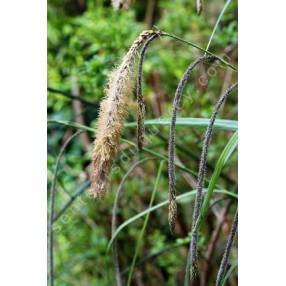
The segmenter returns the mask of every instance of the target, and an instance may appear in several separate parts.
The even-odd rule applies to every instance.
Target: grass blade
[[[208,126],[209,122],[209,118],[198,118],[186,117],[176,118],[176,125],[179,126],[184,126],[197,127],[199,128]],[[230,131],[236,131],[238,127],[237,126],[237,121],[233,120],[217,119],[214,125],[215,128],[219,130]],[[169,126],[170,124],[171,119],[169,118],[157,118],[159,119],[155,119],[145,120],[145,126],[149,125],[153,126],[154,125],[158,125]],[[135,127],[137,123],[135,122],[131,122],[129,123],[125,123],[125,127]]]
[[[222,170],[225,165],[230,157],[236,149],[238,144],[238,131],[236,131],[230,139],[221,154],[218,160],[213,174],[210,180],[207,192],[205,198],[203,202],[202,209],[200,215],[197,220],[195,228],[199,228],[200,225],[205,217],[207,213],[214,189],[216,185]]]
[[[221,20],[227,8],[231,1],[232,0],[227,0],[225,4],[224,5],[223,9],[222,9],[216,22],[211,35],[208,42],[206,49],[207,52],[209,48],[212,40],[216,31]]]
[[[199,128],[203,127],[207,127],[209,123],[209,119],[207,118],[178,117],[176,121],[176,126],[187,126]],[[238,129],[237,125],[238,125],[236,120],[217,119],[215,123],[214,122],[214,126],[217,130],[228,131],[235,131]],[[62,120],[48,120],[48,123],[54,123],[85,130],[91,132],[95,132],[96,129],[74,122]],[[171,118],[159,118],[157,119],[153,119],[145,120],[144,125],[158,125],[169,126]],[[137,122],[127,122],[124,127],[137,127]]]

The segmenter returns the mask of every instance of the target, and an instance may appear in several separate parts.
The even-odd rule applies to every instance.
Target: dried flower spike
[[[97,133],[94,145],[92,160],[91,188],[90,191],[94,197],[99,197],[105,194],[108,177],[113,160],[117,152],[121,133],[128,108],[128,97],[132,91],[132,87],[134,67],[134,60],[140,48],[145,42],[147,40],[155,34],[160,33],[151,30],[142,32],[132,45],[128,52],[124,57],[120,65],[110,74],[106,91],[106,96],[101,103],[97,129]]]
[[[186,70],[177,87],[173,103],[171,124],[170,126],[169,143],[168,147],[169,159],[168,165],[169,187],[169,224],[171,232],[175,231],[174,230],[177,215],[176,194],[176,186],[175,163],[175,144],[176,126],[176,122],[177,112],[179,108],[181,97],[185,86],[192,72],[196,66],[202,62],[211,61],[216,59],[217,57],[205,55],[207,56],[202,56],[197,59],[192,63],[189,66]]]

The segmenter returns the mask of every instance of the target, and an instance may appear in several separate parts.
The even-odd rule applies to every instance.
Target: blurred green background
[[[152,28],[154,24],[162,30],[176,35],[205,48],[219,14],[224,6],[224,0],[204,1],[204,10],[200,16],[196,14],[196,1],[177,0],[173,1],[162,0],[134,1],[127,10],[113,10],[110,1],[80,0],[48,0],[48,120],[67,120],[94,127],[97,119],[99,104],[104,95],[104,88],[108,74],[119,61],[142,30]],[[111,234],[111,215],[115,192],[122,178],[132,164],[141,158],[152,156],[131,152],[129,144],[121,144],[121,151],[115,164],[118,168],[112,173],[110,190],[104,199],[95,201],[89,198],[85,193],[74,201],[70,208],[58,219],[54,226],[55,240],[55,285],[63,286],[74,285],[80,286],[87,285],[115,285],[111,253],[105,253]],[[176,86],[188,65],[203,53],[196,49],[168,38],[162,38],[153,42],[148,49],[144,66],[143,91],[147,107],[147,118],[169,117]],[[187,84],[179,113],[179,117],[209,117],[216,101],[224,90],[237,80],[237,72],[223,66],[212,66],[205,64],[198,67]],[[84,133],[74,139],[69,145],[60,163],[56,189],[56,213],[70,198],[88,179],[92,143],[93,138],[90,133]],[[144,239],[144,246],[139,259],[188,239],[191,225],[192,205],[189,201],[180,205],[175,235],[171,235],[168,226],[167,207],[152,213]],[[188,245],[184,245],[165,252],[155,259],[148,260],[136,268],[132,285],[182,285]],[[137,168],[125,183],[118,214],[118,224],[147,208],[156,176],[159,160],[149,160]],[[210,51],[228,59],[232,64],[237,65],[237,1],[232,1],[222,18],[211,44]],[[177,127],[177,159],[190,169],[197,171],[204,132],[203,128]],[[75,129],[53,123],[48,124],[48,191],[50,187],[56,159],[61,147],[68,137],[74,133]],[[130,266],[137,238],[143,223],[141,219],[127,227],[118,237],[119,259],[122,270]],[[208,285],[214,285],[214,280],[234,211],[234,205],[227,215],[210,267]],[[167,154],[168,126],[159,126],[155,135],[151,128],[147,128],[148,140],[147,147],[162,154]],[[208,176],[212,173],[213,167],[231,134],[230,132],[215,132],[209,151],[208,160]],[[226,190],[236,190],[237,180],[237,156],[233,156],[224,169],[224,175],[219,182]],[[216,212],[209,213],[208,224],[202,230],[203,234],[200,243],[201,259],[216,222]],[[234,93],[228,100],[219,116],[219,118],[237,120],[237,97]],[[192,190],[195,179],[188,174],[177,171],[177,194]],[[155,202],[160,202],[168,198],[168,186],[167,163],[164,168]],[[136,128],[125,128],[123,137],[136,143]],[[127,121],[132,122],[136,120],[136,106],[134,93]],[[227,285],[237,285],[236,272],[230,278]],[[223,200],[215,206],[217,212],[224,208],[227,202]],[[84,102],[72,100],[71,97],[80,97]],[[202,84],[201,78],[208,79],[207,85]]]

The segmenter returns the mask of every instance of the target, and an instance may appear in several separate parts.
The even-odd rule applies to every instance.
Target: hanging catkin
[[[92,157],[91,192],[94,197],[99,197],[105,194],[108,177],[114,157],[115,157],[117,152],[121,133],[128,108],[128,98],[132,92],[133,84],[134,62],[140,48],[145,42],[147,40],[155,34],[160,33],[151,30],[142,32],[132,45],[128,52],[123,58],[121,64],[110,74],[106,90],[106,95],[101,103],[96,136]]]

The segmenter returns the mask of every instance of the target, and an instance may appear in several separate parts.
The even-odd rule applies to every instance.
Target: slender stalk
[[[198,261],[197,263],[198,257],[197,249],[198,237],[198,227],[196,227],[196,223],[200,213],[201,209],[202,202],[203,196],[203,187],[206,169],[206,164],[208,149],[210,142],[212,136],[214,123],[216,118],[219,111],[226,99],[233,89],[237,87],[237,83],[226,90],[226,91],[219,99],[216,104],[213,112],[207,129],[204,138],[203,147],[200,160],[198,177],[197,184],[197,191],[192,221],[192,236],[193,238],[190,244],[189,254],[189,258],[188,260],[191,264],[191,281],[192,285],[197,285],[199,280],[198,265]],[[188,276],[189,269],[186,269],[186,276]]]
[[[145,113],[145,105],[144,98],[142,92],[142,85],[143,69],[143,65],[147,49],[150,43],[160,35],[158,34],[154,34],[145,42],[140,54],[140,57],[138,67],[136,86],[137,102],[137,139],[138,149],[141,151],[143,147],[144,141],[145,125],[144,127]]]
[[[226,272],[227,267],[231,249],[237,230],[238,224],[238,210],[237,210],[235,215],[231,230],[228,237],[226,246],[220,266],[217,276],[216,282],[216,286],[221,286],[222,283]]]
[[[224,5],[223,9],[222,9],[216,22],[211,35],[210,37],[207,45],[205,54],[206,54],[210,46],[212,40],[216,31],[221,20],[227,8],[231,1],[232,0],[227,0]]]
[[[175,35],[164,32],[162,32],[160,36],[167,36],[174,39],[191,46],[209,55],[214,57],[219,61],[229,67],[235,71],[237,71],[237,68],[231,64],[220,57],[197,45],[191,42],[185,40]]]
[[[54,216],[53,221],[54,224],[63,214],[72,204],[76,199],[78,197],[90,186],[90,182],[88,181],[85,182],[81,184],[78,189],[70,198],[58,213]]]
[[[192,72],[196,66],[202,62],[210,61],[216,59],[215,57],[211,56],[201,56],[191,64],[189,66],[186,70],[177,87],[174,100],[173,102],[172,117],[170,128],[169,137],[169,148],[168,146],[169,158],[168,170],[169,178],[169,220],[170,230],[173,232],[175,225],[177,208],[175,200],[176,200],[176,189],[175,166],[175,145],[176,123],[177,111],[178,111],[180,104],[181,97],[185,86]]]
[[[55,163],[55,169],[51,185],[50,194],[50,210],[48,224],[48,228],[47,232],[48,236],[48,280],[49,286],[53,286],[54,284],[54,268],[53,249],[53,229],[52,231],[53,225],[54,212],[55,204],[55,199],[56,183],[58,170],[60,161],[63,155],[65,150],[70,142],[77,136],[83,132],[84,131],[78,131],[68,138],[61,148]]]
[[[152,159],[154,158],[146,158],[141,160],[134,163],[127,172],[122,179],[117,189],[112,212],[112,236],[113,236],[116,230],[117,224],[117,211],[120,197],[121,197],[123,189],[123,186],[125,182],[129,176],[137,166],[143,163],[148,160]],[[117,240],[114,240],[112,249],[113,255],[113,260],[115,269],[116,277],[116,285],[119,286],[123,285],[122,282],[119,263],[117,247]]]
[[[131,285],[131,281],[135,267],[136,261],[142,246],[143,238],[149,219],[150,213],[148,213],[145,218],[144,223],[138,238],[135,251],[130,269],[127,282],[127,286],[129,286]],[[149,205],[149,208],[152,207],[155,197],[156,193],[158,188],[159,182],[161,175],[164,162],[165,161],[161,161],[159,166],[157,175],[153,191],[151,197]]]

